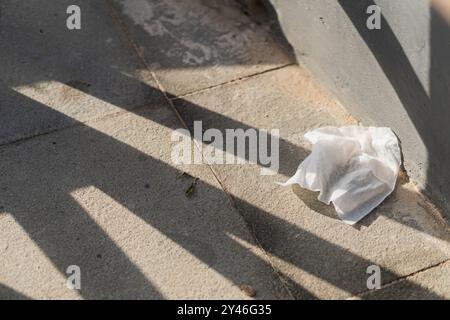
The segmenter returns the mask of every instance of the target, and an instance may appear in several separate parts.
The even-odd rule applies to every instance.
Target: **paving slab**
[[[161,83],[170,94],[177,96],[282,66],[294,62],[294,58],[276,42],[271,30],[271,24],[267,22],[263,23],[254,20],[237,0],[213,0],[209,1],[193,0],[189,1],[177,0],[114,0],[115,6],[120,13],[120,18],[124,23],[132,39],[141,52],[150,68],[156,72]]]
[[[110,8],[103,2],[82,0],[77,2],[81,10],[81,30],[70,30],[66,27],[67,7],[74,2],[64,0],[55,2],[50,0],[28,1],[13,1],[7,0],[0,3],[1,18],[0,23],[0,117],[2,121],[0,128],[0,144],[6,143],[53,131],[70,126],[77,122],[82,122],[125,110],[143,106],[146,102],[161,101],[163,96],[156,90],[150,74],[141,72],[141,64],[130,48],[121,30],[112,17]],[[34,108],[36,99],[46,108]]]
[[[0,147],[0,260],[2,264],[0,271],[0,298],[25,297],[36,299],[159,299],[163,298],[178,299],[249,299],[238,287],[243,284],[251,285],[257,292],[256,298],[287,298],[288,294],[256,245],[243,219],[233,207],[207,167],[202,165],[185,168],[171,165],[171,133],[179,127],[178,120],[166,104],[154,104],[131,113],[121,114],[6,146]],[[66,287],[67,269],[71,264],[81,268],[81,290],[71,290]],[[199,178],[194,193],[188,197],[185,193],[195,179]]]
[[[222,298],[249,299],[239,288],[242,283],[252,286],[257,292],[256,298],[286,298],[290,297],[255,242],[242,217],[229,203],[229,198],[221,189],[208,168],[204,165],[189,167],[175,166],[171,160],[171,133],[182,125],[154,83],[151,72],[144,68],[106,2],[78,1],[82,14],[82,30],[67,31],[65,12],[71,1],[2,1],[0,25],[0,74],[0,215],[0,262],[0,298],[77,299]],[[81,291],[69,290],[66,286],[67,268],[74,264],[81,268]],[[188,198],[185,193],[195,179],[199,179],[193,194]]]
[[[174,100],[175,105],[192,130],[193,121],[203,121],[203,129],[216,128],[224,134],[226,129],[280,129],[280,167],[277,175],[261,176],[261,165],[212,165],[225,188],[235,199],[237,207],[254,230],[256,236],[264,249],[271,255],[274,264],[286,278],[296,298],[344,298],[367,290],[366,282],[369,275],[365,272],[369,266],[374,264],[380,266],[382,271],[382,283],[386,283],[449,259],[449,232],[427,208],[426,203],[416,192],[412,184],[402,180],[398,182],[397,190],[378,208],[354,227],[345,224],[336,218],[332,208],[320,204],[316,199],[317,195],[305,192],[298,188],[284,188],[277,185],[295,173],[297,166],[308,155],[310,147],[302,137],[306,131],[322,126],[355,124],[354,120],[328,95],[313,81],[307,72],[296,66],[292,66],[250,78],[250,79],[186,97],[182,100]],[[434,295],[440,297],[441,291]]]

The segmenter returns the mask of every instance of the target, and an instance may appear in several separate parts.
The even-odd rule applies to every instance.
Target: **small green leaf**
[[[193,179],[195,180],[189,185],[190,186],[186,189],[185,194],[188,198],[189,197],[194,193],[195,189],[197,184],[198,178]]]

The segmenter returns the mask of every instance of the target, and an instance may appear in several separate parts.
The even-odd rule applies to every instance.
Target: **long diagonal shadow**
[[[0,283],[0,300],[30,300],[30,298],[18,292],[13,289],[6,286]]]

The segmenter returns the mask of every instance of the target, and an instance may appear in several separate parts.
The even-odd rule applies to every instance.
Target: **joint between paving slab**
[[[414,185],[414,187],[421,198],[422,198],[423,202],[418,202],[418,205],[424,209],[436,222],[448,232],[450,232],[450,223],[449,225],[450,220],[446,219],[443,213],[443,209],[439,207],[423,192],[418,188],[417,184],[413,181]]]
[[[157,84],[160,90],[163,89],[155,73],[147,62],[144,56],[139,47],[132,38],[131,34],[126,26],[121,19],[119,15],[117,7],[109,0],[105,0],[111,10],[113,20],[117,23],[119,27],[122,31],[127,42],[132,52],[137,55],[138,60],[143,67],[151,73],[153,79]],[[170,98],[166,90],[162,91],[168,100],[175,100],[201,93],[211,90],[243,81],[247,80],[251,78],[282,69],[297,64],[293,62],[275,67],[252,74],[240,77],[218,84],[203,88],[179,95]]]
[[[229,193],[226,187],[222,182],[219,177],[217,173],[212,166],[207,160],[201,152],[203,160],[207,166],[222,190],[227,196],[229,200],[231,205],[239,215],[246,226],[255,243],[265,258],[273,272],[284,289],[292,299],[295,299],[292,293],[288,287],[285,283],[279,272],[272,262],[269,256],[258,240],[254,231],[252,227],[241,213],[238,208],[235,201],[234,197]],[[171,108],[185,128],[189,129],[186,123],[174,105],[173,100],[168,97],[166,93],[165,89],[159,81],[156,75],[151,71],[150,71],[161,92],[162,92]],[[194,144],[198,151],[202,152],[201,151],[200,142],[194,140]]]
[[[88,126],[91,124],[95,123],[120,116],[129,112],[130,111],[135,111],[149,107],[146,105],[142,106],[139,106],[132,108],[115,112],[100,116],[96,118],[91,119],[84,121],[76,121],[76,123],[70,124],[60,127],[48,130],[48,131],[16,139],[2,143],[0,143],[0,148],[7,147],[13,145],[17,145],[33,139],[49,135],[54,133],[63,131],[82,126]]]
[[[200,89],[189,92],[181,95],[170,98],[168,99],[173,100],[183,99],[183,98],[202,93],[212,90],[235,84],[256,77],[272,72],[280,70],[290,66],[296,65],[296,63],[289,63],[283,65],[272,68],[256,73],[248,75],[233,79],[229,81],[214,85]]]
[[[228,191],[226,187],[222,182],[211,164],[207,160],[202,153],[202,159],[207,166],[210,171],[222,190],[228,198],[232,207],[239,215],[246,226],[255,243],[265,258],[273,272],[277,276],[278,280],[291,299],[295,299],[291,291],[284,281],[279,272],[272,262],[269,256],[258,240],[254,231],[252,227],[241,213],[238,208],[235,201],[234,197]],[[170,99],[167,95],[165,89],[158,79],[156,75],[151,71],[150,71],[154,80],[166,99],[171,108],[184,127],[185,129],[189,129],[186,123],[178,111],[173,103],[174,99]],[[194,140],[194,144],[197,150],[201,152],[200,142]]]
[[[402,282],[405,281],[414,276],[435,268],[439,267],[449,262],[450,262],[450,258],[435,264],[421,269],[404,276],[402,276],[386,283],[381,286],[379,290],[385,289]],[[362,292],[361,292],[351,296],[347,299],[360,298],[361,298],[375,291],[373,290],[367,290]]]

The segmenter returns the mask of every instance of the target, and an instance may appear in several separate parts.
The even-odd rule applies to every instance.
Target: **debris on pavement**
[[[377,207],[394,190],[401,163],[401,152],[397,137],[390,128],[382,127],[371,127],[349,126],[340,128],[334,127],[327,127],[316,129],[305,134],[305,138],[313,145],[312,152],[300,165],[295,175],[282,185],[298,184],[302,187],[312,191],[319,192],[318,200],[329,205],[332,202],[339,217],[348,224],[353,225]]]
[[[252,286],[245,284],[241,284],[239,288],[246,296],[251,297],[255,297],[256,295],[256,291]]]
[[[200,178],[194,178],[194,179],[187,189],[186,188],[185,195],[188,197],[192,196],[193,192],[194,193],[197,183],[199,179]]]

